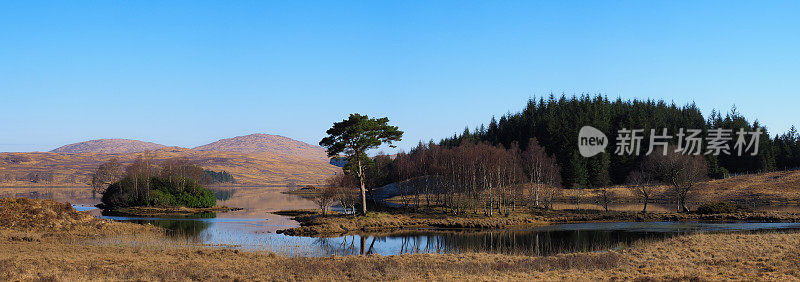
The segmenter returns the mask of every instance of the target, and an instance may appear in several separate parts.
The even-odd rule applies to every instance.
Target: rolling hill
[[[141,141],[121,139],[106,139],[89,141],[62,146],[50,152],[0,153],[0,186],[79,186],[88,185],[90,176],[99,164],[116,157],[124,164],[130,163],[139,156],[145,155],[152,158],[157,162],[176,157],[185,158],[207,169],[218,171],[226,171],[233,175],[239,185],[245,186],[322,184],[326,177],[342,170],[338,167],[331,165],[326,157],[324,149],[285,137],[265,134],[255,134],[222,140],[193,149],[177,147],[167,147],[163,145]],[[41,179],[35,183],[30,179]]]
[[[205,151],[217,151],[247,153],[269,153],[273,154],[299,158],[328,161],[327,155],[324,148],[299,141],[282,136],[266,134],[251,134],[247,135],[224,139],[205,145],[193,148],[194,150]]]
[[[56,153],[68,154],[91,153],[119,154],[136,153],[151,150],[155,150],[166,147],[165,145],[135,140],[123,139],[98,139],[66,145],[62,146],[51,151],[51,152]]]

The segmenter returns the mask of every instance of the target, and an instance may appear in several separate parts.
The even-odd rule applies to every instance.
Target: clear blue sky
[[[278,134],[316,144],[330,125],[353,112],[388,117],[407,134],[399,147],[406,150],[420,140],[438,139],[488,121],[491,117],[521,110],[529,97],[556,94],[604,93],[611,98],[661,98],[681,104],[695,101],[706,114],[715,108],[727,111],[734,103],[747,118],[757,118],[775,134],[800,121],[800,6],[800,2],[756,1],[584,1],[573,2],[505,1],[374,1],[350,2],[254,1],[4,1],[0,3],[0,151],[46,151],[67,143],[103,138],[130,138],[190,148],[224,138],[260,132]]]

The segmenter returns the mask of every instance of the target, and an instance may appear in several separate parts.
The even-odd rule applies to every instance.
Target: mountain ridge
[[[80,142],[64,145],[50,151],[54,153],[70,154],[87,153],[122,154],[131,153],[137,153],[145,151],[155,150],[167,147],[166,145],[131,139],[112,138],[108,139],[97,139]]]
[[[288,156],[328,161],[327,154],[324,148],[287,137],[278,135],[259,133],[245,135],[222,139],[208,144],[192,148],[193,150],[204,151],[218,151],[248,153],[269,153]]]
[[[160,161],[172,158],[183,158],[196,163],[206,169],[217,171],[226,171],[232,174],[239,185],[267,185],[322,184],[325,178],[341,171],[341,168],[331,165],[323,148],[309,144],[283,136],[267,134],[252,134],[223,139],[193,148],[186,148],[130,139],[98,139],[64,145],[48,152],[0,152],[0,186],[27,185],[34,183],[45,185],[86,185],[91,175],[100,163],[116,158],[126,165],[141,155]],[[47,179],[43,184],[37,181],[42,177]]]
[[[306,184],[319,185],[323,183],[326,177],[341,172],[340,168],[334,166],[325,161],[311,159],[287,157],[266,152],[260,153],[247,153],[216,151],[202,151],[177,147],[167,147],[145,152],[120,154],[88,153],[69,154],[48,152],[0,153],[0,186],[58,185],[71,186],[81,186],[88,185],[91,175],[100,164],[114,158],[118,159],[123,165],[128,165],[141,156],[153,159],[156,163],[175,158],[182,158],[199,165],[205,169],[216,171],[228,171],[236,180],[236,184],[231,186],[289,186]]]

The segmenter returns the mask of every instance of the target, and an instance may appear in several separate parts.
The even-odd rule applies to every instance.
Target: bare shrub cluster
[[[550,207],[553,199],[561,182],[560,169],[553,157],[547,154],[535,139],[531,139],[525,151],[520,150],[518,144],[514,143],[508,148],[481,143],[464,142],[459,146],[451,148],[430,144],[421,144],[410,153],[396,155],[395,164],[400,180],[398,189],[405,206],[419,207],[423,204],[430,206],[440,206],[444,212],[459,214],[470,212],[482,212],[487,215],[512,213],[517,207],[525,205]],[[526,196],[526,184],[528,192]]]

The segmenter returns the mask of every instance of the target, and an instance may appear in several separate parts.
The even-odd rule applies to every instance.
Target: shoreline
[[[0,280],[51,280],[58,281],[109,280],[142,280],[146,281],[185,280],[391,280],[618,280],[778,280],[785,281],[795,279],[800,273],[800,233],[734,234],[694,234],[653,242],[637,243],[627,247],[601,252],[583,252],[538,256],[511,255],[483,253],[376,255],[315,257],[289,257],[268,252],[186,246],[136,246],[124,244],[74,244],[67,240],[50,236],[22,235],[0,228]]]
[[[358,216],[338,214],[329,214],[323,217],[318,211],[308,210],[293,210],[274,212],[275,214],[287,216],[300,223],[300,227],[279,230],[275,233],[293,236],[330,237],[378,232],[390,232],[404,230],[420,230],[424,229],[445,230],[495,230],[539,227],[554,224],[604,222],[645,222],[678,221],[729,222],[735,221],[800,223],[800,213],[778,212],[745,212],[714,214],[659,212],[642,213],[638,212],[583,210],[551,210],[537,209],[530,213],[516,213],[509,216],[453,215],[430,213],[408,213],[395,210],[370,212],[365,216]]]
[[[207,208],[170,207],[158,207],[141,206],[137,207],[130,207],[111,209],[101,209],[104,215],[117,216],[149,217],[155,217],[159,216],[170,217],[187,217],[198,216],[211,213],[217,213],[243,210],[240,208],[234,208],[223,206],[218,206]]]
[[[77,212],[66,204],[48,200],[17,199],[0,199],[0,280],[36,280],[65,281],[104,280],[142,280],[149,281],[180,280],[474,280],[639,280],[790,280],[800,276],[800,232],[691,234],[657,241],[639,241],[624,247],[601,252],[579,252],[537,256],[466,252],[455,254],[360,255],[315,257],[290,257],[267,251],[248,251],[164,240],[163,230],[151,226],[100,219],[85,212]]]

